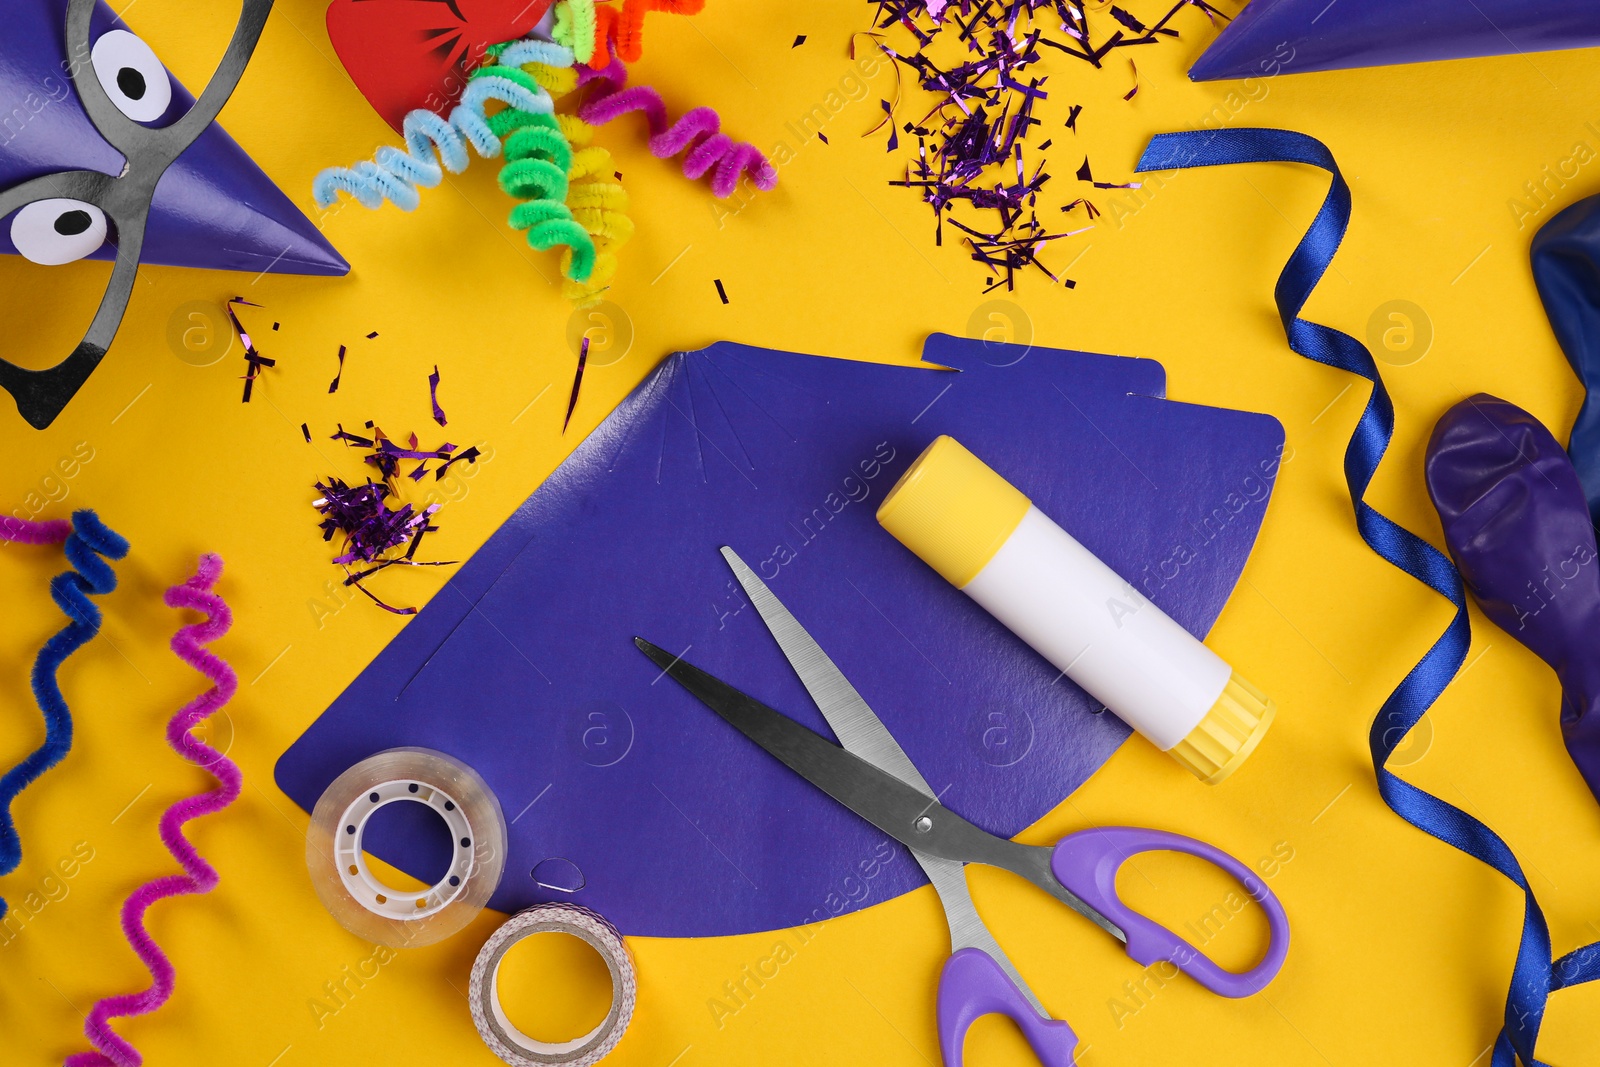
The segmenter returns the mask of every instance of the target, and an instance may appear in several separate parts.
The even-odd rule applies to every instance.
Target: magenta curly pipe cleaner
[[[164,601],[170,607],[202,612],[205,620],[182,627],[171,640],[173,652],[213,682],[213,686],[180,709],[167,724],[168,742],[185,758],[216,776],[218,788],[175,802],[163,815],[158,829],[162,840],[184,870],[146,883],[127,898],[122,909],[121,925],[134,951],[152,974],[153,984],[143,991],[102,998],[89,1013],[84,1030],[96,1051],[78,1053],[65,1060],[66,1067],[138,1067],[144,1061],[139,1051],[109,1027],[110,1019],[152,1013],[170,998],[176,973],[170,960],[144,928],[144,914],[152,904],[166,897],[210,892],[219,881],[217,873],[182,835],[182,827],[191,819],[221,811],[239,797],[242,773],[230,759],[190,734],[235,695],[238,680],[229,665],[203,646],[225,635],[232,623],[231,609],[212,589],[223,568],[220,556],[205,554],[192,578],[167,590]]]
[[[777,171],[763,153],[747,142],[736,142],[721,131],[720,119],[713,107],[694,107],[674,122],[670,122],[665,102],[656,90],[647,86],[625,87],[627,72],[623,63],[613,55],[609,65],[601,69],[579,66],[580,82],[595,86],[577,112],[580,119],[598,127],[634,110],[644,114],[650,133],[648,147],[657,158],[668,159],[683,151],[682,171],[694,181],[710,172],[712,193],[724,199],[734,192],[742,176],[747,173],[758,190],[770,190],[777,184]]]

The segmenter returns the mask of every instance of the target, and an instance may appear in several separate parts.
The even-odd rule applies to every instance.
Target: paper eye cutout
[[[29,203],[16,213],[11,224],[10,237],[18,252],[31,262],[43,265],[59,265],[82,259],[100,248],[107,236],[107,221],[101,209],[89,203],[67,198],[53,198]]]
[[[164,115],[172,99],[171,81],[164,67],[153,51],[142,39],[127,30],[113,29],[102,35],[91,48],[91,60],[96,76],[111,100],[124,115],[137,122],[152,122]]]

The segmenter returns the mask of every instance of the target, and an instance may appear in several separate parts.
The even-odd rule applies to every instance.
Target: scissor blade
[[[924,793],[930,800],[936,796],[933,790],[886,727],[824,651],[785,606],[730,547],[720,549],[738,581],[844,748]]]
[[[929,845],[952,835],[930,833],[936,819],[944,831],[963,823],[973,836],[990,837],[914,787],[675,655],[637,636],[634,643],[671,677],[714,712],[799,775],[889,835],[909,847],[964,861],[952,840],[944,850],[929,849]],[[918,831],[917,820],[926,820],[929,830]]]

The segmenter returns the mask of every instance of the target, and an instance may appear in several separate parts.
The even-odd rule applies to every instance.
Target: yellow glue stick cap
[[[1271,724],[1276,712],[1276,703],[1235,671],[1215,703],[1203,719],[1167,753],[1207,784],[1218,784],[1232,774],[1253,752]]]
[[[988,563],[1016,529],[1031,505],[1029,499],[954,439],[943,435],[936,438],[895,484],[876,513],[877,520],[892,535],[957,588],[965,587]]]

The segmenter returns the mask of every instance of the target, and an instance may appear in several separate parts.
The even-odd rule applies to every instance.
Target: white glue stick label
[[[1164,752],[1183,740],[1212,709],[1231,677],[1229,665],[1031,504],[1017,528],[963,591],[1090,694]]]

